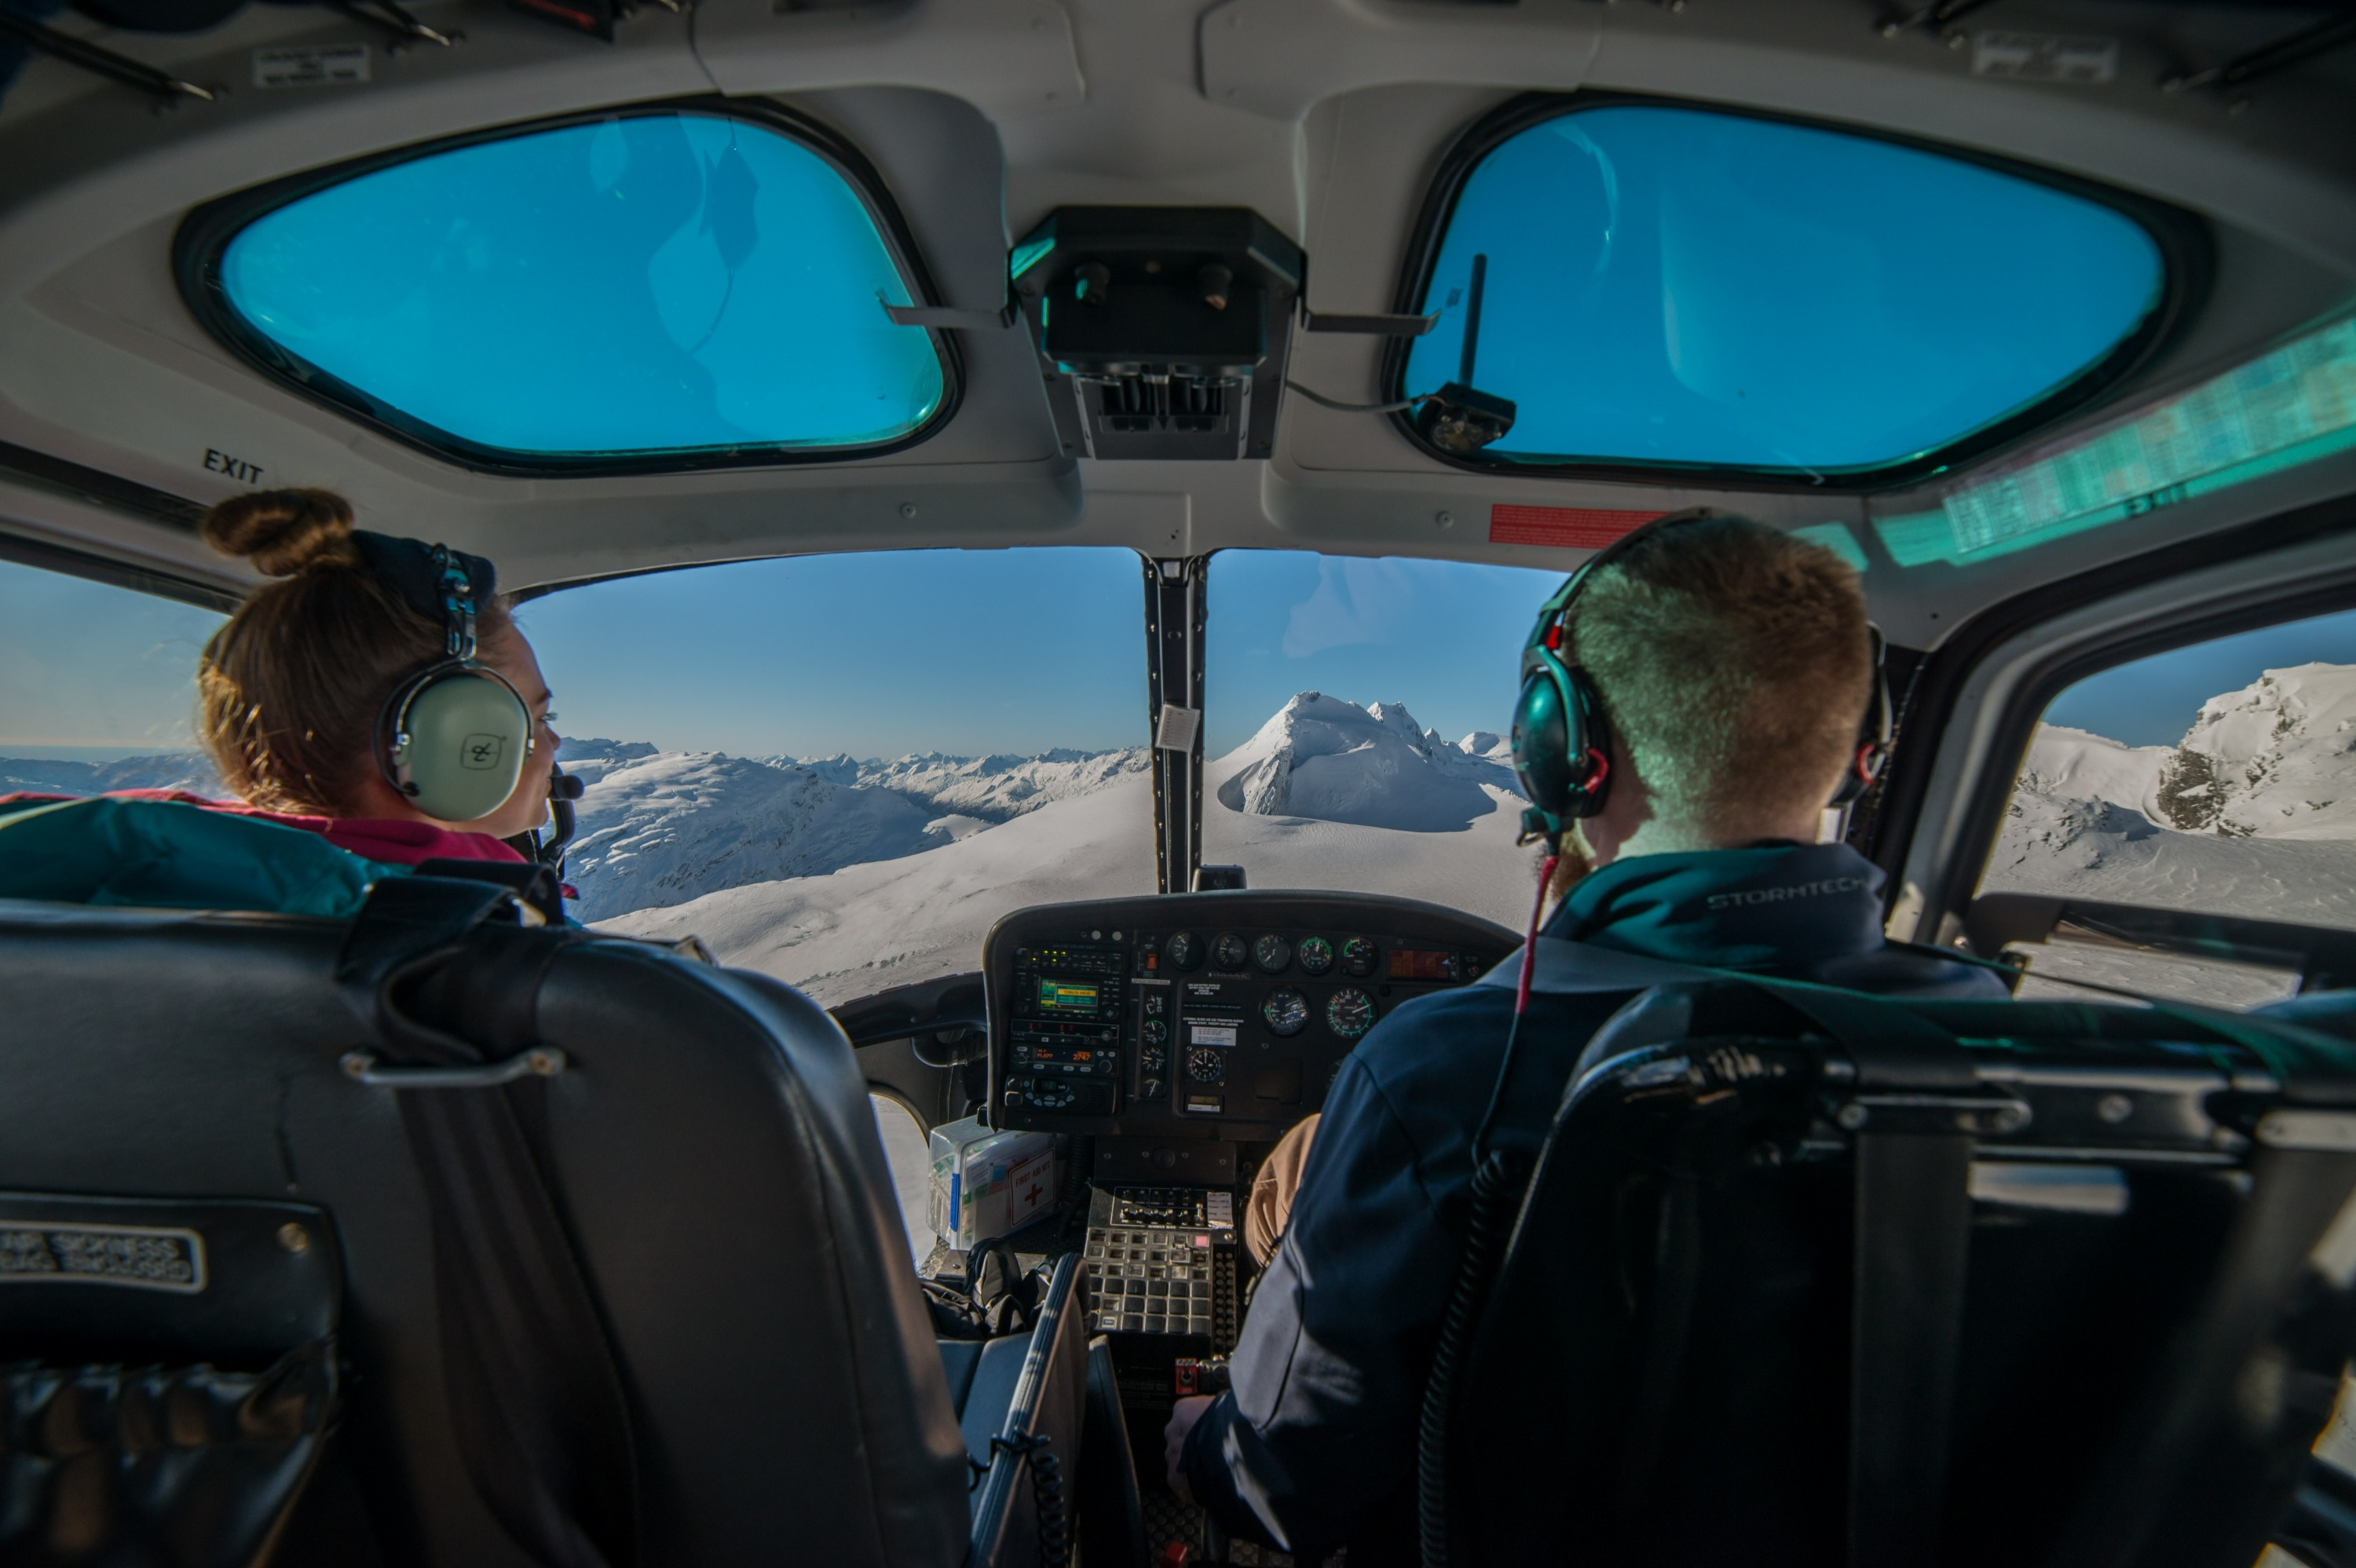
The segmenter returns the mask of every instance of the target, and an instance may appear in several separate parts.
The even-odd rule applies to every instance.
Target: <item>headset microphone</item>
[[[466,823],[488,816],[505,803],[516,787],[534,745],[533,722],[526,704],[509,681],[477,661],[477,587],[466,559],[437,544],[429,552],[445,629],[444,657],[412,673],[388,698],[377,722],[379,765],[387,781],[426,816],[443,822]]]

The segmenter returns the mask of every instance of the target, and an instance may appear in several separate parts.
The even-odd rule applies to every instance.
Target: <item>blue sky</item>
[[[1141,582],[1137,557],[1121,549],[884,552],[746,563],[632,578],[548,596],[523,607],[566,732],[751,754],[894,756],[930,749],[966,754],[1111,748],[1146,741]],[[1359,702],[1399,701],[1446,738],[1506,725],[1519,648],[1536,606],[1558,581],[1553,574],[1459,563],[1322,557],[1303,552],[1226,551],[1211,566],[1207,746],[1215,756],[1237,745],[1296,691],[1315,688]],[[187,746],[197,653],[220,619],[212,612],[0,562],[0,755],[89,758]],[[2207,643],[2093,677],[2057,699],[2046,717],[2136,744],[2175,742],[2204,699],[2247,685],[2265,669],[2316,660],[2356,664],[2356,611]]]
[[[1562,581],[1559,573],[1442,561],[1319,556],[1309,552],[1226,551],[1213,557],[1209,585],[1210,628],[1206,673],[1209,754],[1222,754],[1245,740],[1293,694],[1312,688],[1361,703],[1402,701],[1419,721],[1453,741],[1471,731],[1505,731],[1517,688],[1519,654],[1539,603]]]
[[[1133,552],[1103,548],[988,551],[914,551],[809,557],[652,574],[554,593],[523,606],[520,617],[555,691],[562,732],[746,754],[897,756],[912,752],[1033,752],[1061,746],[1094,751],[1144,742],[1147,733],[1141,566]]]
[[[2087,730],[2132,745],[2174,745],[2182,740],[2205,699],[2252,685],[2265,670],[2312,662],[2356,664],[2356,611],[2289,623],[2202,643],[2120,666],[2081,681],[2056,698],[2044,717],[2047,722]]]
[[[190,745],[196,666],[204,642],[223,618],[215,613],[109,586],[0,561],[0,754],[81,760],[180,749]]]
[[[749,753],[896,755],[916,750],[972,754],[1138,745],[1147,740],[1142,587],[1139,558],[1123,549],[1054,549],[813,557],[656,574],[556,593],[524,606],[522,619],[555,689],[563,731]],[[1301,552],[1226,551],[1214,559],[1210,584],[1207,746],[1214,755],[1233,748],[1299,690],[1322,689],[1361,702],[1403,700],[1418,719],[1451,736],[1504,726],[1511,709],[1520,643],[1537,605],[1559,580],[1550,573],[1442,562],[1325,558]]]

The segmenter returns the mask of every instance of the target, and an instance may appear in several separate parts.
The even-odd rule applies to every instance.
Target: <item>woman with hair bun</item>
[[[198,672],[200,736],[224,783],[257,812],[323,832],[333,843],[374,860],[411,864],[434,858],[521,859],[505,840],[536,830],[546,819],[555,736],[546,680],[497,587],[491,562],[439,546],[355,529],[350,505],[324,489],[252,492],[220,504],[203,519],[201,537],[220,554],[243,558],[273,581],[257,591],[206,644]]]

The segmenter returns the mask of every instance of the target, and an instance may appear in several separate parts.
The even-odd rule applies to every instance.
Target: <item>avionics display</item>
[[[1428,905],[1379,898],[1233,891],[1040,907],[1006,917],[992,932],[984,955],[991,1011],[990,1096],[994,1125],[1149,1141],[1123,1151],[1142,1171],[1195,1169],[1194,1155],[1220,1141],[1271,1140],[1320,1105],[1344,1059],[1396,1008],[1420,996],[1477,978],[1514,946],[1511,932]]]
[[[1454,981],[1462,978],[1462,966],[1457,955],[1451,951],[1409,947],[1393,947],[1387,954],[1387,977],[1394,980],[1433,981]]]
[[[1076,1013],[1092,1016],[1098,1011],[1101,992],[1098,986],[1050,978],[1041,978],[1038,983],[1037,1003],[1043,1010]]]

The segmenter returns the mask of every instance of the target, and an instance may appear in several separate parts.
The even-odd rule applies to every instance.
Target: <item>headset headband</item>
[[[1541,609],[1525,652],[1543,646],[1559,655],[1562,630],[1570,625],[1569,613],[1586,584],[1604,567],[1625,556],[1635,543],[1677,525],[1722,516],[1718,510],[1704,506],[1652,518],[1613,539],[1583,561]]]
[[[356,529],[350,537],[364,564],[376,578],[422,615],[443,623],[449,631],[447,656],[467,661],[475,656],[473,628],[477,607],[497,596],[497,570],[487,558],[412,539]]]

